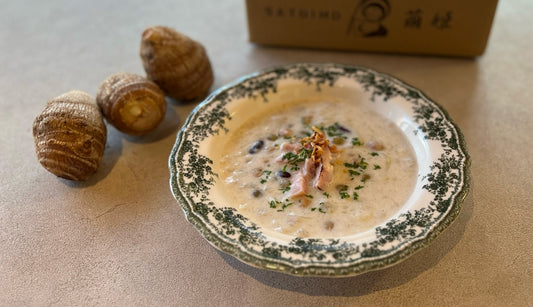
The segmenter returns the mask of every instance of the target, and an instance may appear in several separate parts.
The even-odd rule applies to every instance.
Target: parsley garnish
[[[347,169],[347,170],[350,175],[352,180],[353,180],[355,176],[359,176],[360,175],[367,169],[368,163],[366,162],[364,157],[359,156],[360,160],[361,161],[355,161],[352,163],[344,163],[344,165]]]
[[[359,137],[356,137],[352,138],[351,142],[353,146],[359,146],[363,145],[363,141],[362,143],[358,138]]]
[[[358,200],[359,196],[357,192],[355,192],[363,187],[364,186],[358,186],[354,188],[354,192],[353,190],[351,197],[350,194],[348,192],[348,188],[350,188],[346,185],[340,185],[336,188],[339,190],[339,194],[342,200],[343,199],[351,198],[354,200]]]
[[[349,174],[353,177],[355,176],[359,176],[360,174],[360,173],[354,170],[348,170]]]
[[[347,137],[345,134],[350,132],[351,131],[342,126],[337,123],[333,123],[335,124],[326,127],[322,127],[319,129],[323,131],[330,137],[339,137],[343,139],[347,139]]]
[[[288,202],[288,198],[287,200],[286,198],[284,203],[282,203],[282,208],[277,210],[279,212],[283,211],[288,207],[293,204],[292,202]]]
[[[319,205],[319,207],[315,207],[311,208],[311,211],[315,211],[317,210],[322,213],[326,213],[326,212],[323,208],[322,206],[326,203],[323,202],[320,202]]]
[[[276,211],[281,212],[285,210],[285,209],[293,204],[293,202],[289,202],[288,198],[287,200],[286,198],[283,202],[275,200],[273,200],[269,201],[269,207],[274,209],[278,208],[278,205],[281,205],[281,208]]]
[[[340,185],[336,187],[338,188],[339,194],[342,200],[343,199],[350,198],[350,196],[347,191],[348,191],[348,186],[346,185]]]
[[[263,184],[267,182],[272,172],[273,171],[266,170],[264,172],[263,170],[264,177],[261,178],[260,183]]]
[[[294,171],[299,169],[298,163],[303,162],[308,158],[310,157],[312,153],[312,149],[301,148],[301,150],[296,154],[293,152],[288,152],[283,155],[282,158],[283,161],[287,161],[287,164],[284,166],[283,171],[287,171],[287,167],[291,167],[289,169]]]

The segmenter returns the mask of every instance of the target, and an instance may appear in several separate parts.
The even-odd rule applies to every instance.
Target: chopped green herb
[[[348,168],[358,168],[358,164],[355,162],[352,164],[346,162],[345,164],[344,162],[344,166]]]
[[[281,208],[276,211],[280,212],[283,211],[288,207],[294,203],[288,201],[290,200],[286,199],[285,199],[284,202],[273,200],[269,201],[269,207],[274,209],[279,207],[277,206],[281,204]]]
[[[305,197],[310,198],[312,199],[313,197],[313,195],[307,194],[306,193]]]
[[[365,159],[364,157],[359,156],[360,160],[359,162],[355,161],[352,163],[344,163],[344,165],[346,168],[357,169],[365,170],[367,168],[368,164]]]
[[[351,142],[353,146],[359,146],[363,145],[363,141],[362,143],[357,137],[353,137],[355,138],[352,138]]]
[[[276,210],[279,212],[283,211],[288,207],[293,204],[292,202],[288,202],[288,198],[287,200],[286,198],[284,203],[282,203],[282,205],[281,209]]]
[[[323,192],[323,194],[326,198],[330,198],[330,196],[327,192]]]
[[[348,190],[348,186],[346,185],[340,185],[336,187],[338,188],[339,194],[342,200],[343,199],[350,198],[350,196],[347,192]]]
[[[283,193],[290,191],[288,190],[290,190],[290,186],[287,186],[280,189]]]
[[[364,188],[364,186],[360,185],[356,187],[353,189],[358,190]]]
[[[343,139],[347,139],[346,133],[350,132],[349,130],[343,127],[337,123],[333,123],[335,124],[325,127],[320,127],[320,130],[324,131],[329,137],[339,137]]]
[[[375,152],[371,152],[371,154],[370,152],[371,156],[379,156],[379,153]]]
[[[361,160],[360,159],[359,166],[360,168],[364,170],[367,168],[368,164],[365,160],[365,158],[360,156],[359,156]]]
[[[376,170],[381,169],[380,165],[374,164],[374,170]]]
[[[315,211],[317,210],[322,213],[326,213],[326,212],[323,208],[322,206],[326,203],[323,202],[320,202],[319,205],[319,207],[315,207],[311,208],[311,211]]]
[[[355,161],[352,163],[344,163],[344,165],[347,169],[348,173],[349,173],[352,180],[357,176],[359,176],[367,169],[368,163],[366,162],[365,158],[359,155],[360,161]]]
[[[265,176],[261,178],[260,183],[263,184],[267,182],[270,177],[270,176],[272,173],[272,171],[266,170],[264,171],[263,172],[263,176]]]
[[[353,194],[353,200],[358,200],[359,196],[357,192],[354,191]]]
[[[360,173],[354,170],[348,170],[349,174],[352,176],[359,176],[360,174]]]
[[[290,167],[290,170],[298,170],[299,168],[298,163],[303,162],[308,158],[311,156],[312,150],[312,149],[301,148],[301,150],[296,154],[293,152],[288,152],[283,155],[282,158],[283,161],[287,161],[287,165],[283,168],[284,173],[287,169],[287,167]]]
[[[361,182],[366,183],[367,180],[370,179],[370,175],[366,174],[363,174],[361,181]]]

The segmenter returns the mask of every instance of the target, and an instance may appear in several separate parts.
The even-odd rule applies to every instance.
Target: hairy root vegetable
[[[166,102],[164,94],[155,83],[141,76],[130,73],[118,73],[108,77],[99,87],[96,99],[97,103],[100,107],[106,119],[119,130],[130,135],[143,135],[153,130],[160,124],[164,117],[166,110]]]
[[[199,43],[173,29],[162,26],[155,26],[147,28],[143,33],[141,42],[140,54],[144,68],[147,74],[148,79],[155,81],[167,96],[183,101],[191,101],[203,98],[207,95],[214,79],[212,68],[208,57],[205,48]]]
[[[94,99],[86,93],[81,91],[70,91],[47,102],[43,111],[38,115],[33,124],[33,133],[38,160],[45,169],[60,177],[71,180],[86,180],[97,171],[102,159],[106,142],[106,129],[101,112]]]

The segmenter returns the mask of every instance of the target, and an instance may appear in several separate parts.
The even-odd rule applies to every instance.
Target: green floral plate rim
[[[266,69],[243,77],[217,90],[195,108],[179,132],[169,158],[170,180],[171,191],[187,218],[208,242],[217,248],[252,266],[299,276],[319,276],[334,277],[351,276],[393,265],[405,259],[430,243],[456,219],[470,187],[470,159],[462,133],[444,109],[421,91],[392,76],[363,67],[330,63],[300,63]],[[212,190],[217,188],[217,173],[213,166],[213,158],[206,146],[212,138],[221,137],[231,132],[227,124],[236,119],[231,116],[232,107],[247,103],[256,103],[258,110],[275,96],[287,91],[287,81],[309,88],[318,93],[326,89],[335,94],[336,87],[352,87],[368,96],[368,102],[394,107],[417,126],[412,132],[422,142],[426,151],[421,161],[419,181],[414,192],[417,196],[415,202],[384,223],[360,235],[328,239],[292,237],[288,240],[267,236],[259,227],[232,207],[225,205],[225,201],[216,197]]]

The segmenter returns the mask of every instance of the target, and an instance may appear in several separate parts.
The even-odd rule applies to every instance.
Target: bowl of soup
[[[419,90],[392,76],[363,67],[330,63],[301,63],[266,69],[243,77],[217,90],[195,108],[180,131],[169,158],[171,190],[188,221],[215,247],[252,266],[299,276],[351,276],[396,264],[426,246],[456,218],[469,188],[469,157],[461,132],[444,109]]]

